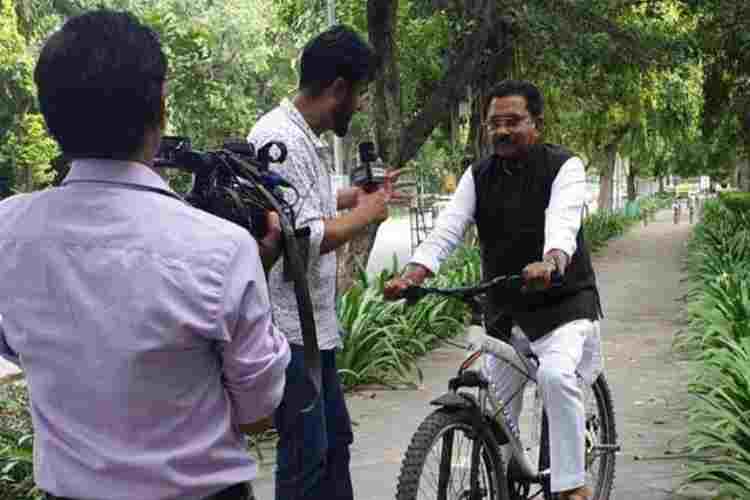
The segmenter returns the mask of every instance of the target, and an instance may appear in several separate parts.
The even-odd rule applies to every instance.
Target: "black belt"
[[[239,483],[223,490],[204,499],[205,500],[255,500],[252,487],[250,483]],[[75,500],[65,497],[60,497],[45,493],[46,500]]]

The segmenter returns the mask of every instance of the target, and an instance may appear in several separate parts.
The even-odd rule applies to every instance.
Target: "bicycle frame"
[[[531,463],[523,448],[518,429],[512,422],[506,403],[495,399],[488,389],[490,384],[478,373],[467,370],[483,353],[489,353],[518,370],[530,380],[535,381],[537,366],[529,360],[523,351],[523,337],[511,336],[510,342],[505,342],[487,335],[485,327],[471,324],[466,331],[470,350],[474,351],[462,364],[457,378],[451,380],[448,388],[452,391],[430,403],[437,406],[468,408],[478,410],[482,420],[486,415],[498,425],[509,445],[523,478],[531,482],[540,482],[549,475],[549,470],[539,471],[537,466]],[[520,274],[496,277],[477,286],[446,289],[419,287],[411,287],[406,289],[403,294],[408,303],[413,303],[431,293],[459,298],[471,306],[474,312],[484,313],[481,303],[475,298],[492,288],[513,281],[522,281]],[[474,401],[470,395],[459,396],[458,389],[462,387],[477,387],[479,391],[479,401]],[[553,278],[553,286],[557,286],[562,278],[558,275]]]
[[[524,450],[518,430],[512,421],[506,402],[497,401],[489,389],[483,385],[479,385],[479,408],[482,415],[487,415],[499,425],[511,448],[511,452],[517,463],[524,478],[530,481],[540,482],[549,474],[549,470],[539,471],[537,466],[531,462]],[[472,325],[467,328],[467,338],[470,350],[474,351],[462,364],[459,370],[459,374],[465,372],[480,358],[481,354],[488,353],[518,370],[531,381],[535,380],[537,367],[521,353],[521,349],[513,345],[494,338],[487,335],[484,327],[477,325]],[[514,397],[523,396],[519,394]]]

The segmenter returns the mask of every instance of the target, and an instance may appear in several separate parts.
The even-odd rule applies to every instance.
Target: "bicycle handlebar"
[[[458,298],[462,300],[467,300],[482,294],[486,292],[490,289],[503,283],[509,282],[513,280],[522,280],[522,275],[502,275],[474,286],[463,287],[445,288],[415,286],[411,286],[405,289],[401,295],[401,298],[405,298],[408,303],[414,303],[430,294],[440,295]]]
[[[402,293],[400,298],[405,298],[408,304],[412,304],[431,294],[440,295],[457,298],[461,300],[466,301],[484,293],[495,287],[512,282],[517,281],[522,285],[523,277],[519,274],[499,276],[473,286],[464,287],[444,288],[413,286],[408,287]],[[556,272],[552,276],[552,287],[556,288],[562,286],[562,276]]]

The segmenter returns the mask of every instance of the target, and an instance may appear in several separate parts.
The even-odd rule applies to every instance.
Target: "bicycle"
[[[404,457],[397,485],[396,500],[415,500],[419,498],[443,500],[554,500],[549,481],[549,439],[546,417],[538,391],[527,382],[524,394],[530,398],[533,391],[532,421],[526,430],[540,433],[538,447],[531,446],[536,434],[523,439],[510,416],[509,403],[520,394],[515,394],[506,402],[496,400],[490,384],[480,372],[469,368],[486,352],[519,370],[530,381],[534,381],[538,363],[525,336],[516,331],[507,342],[488,336],[483,325],[472,324],[468,329],[469,346],[463,346],[472,352],[459,367],[457,376],[449,380],[449,391],[431,402],[437,409],[424,420],[414,435]],[[594,489],[594,500],[608,500],[613,486],[617,445],[614,410],[610,390],[604,375],[600,373],[591,386],[585,388],[586,426],[585,438],[587,484]],[[484,313],[481,297],[492,288],[523,279],[517,275],[497,277],[473,287],[449,288],[408,287],[402,295],[410,304],[430,294],[457,298],[469,304],[475,319]],[[439,444],[438,473],[429,475],[426,468],[432,457],[432,452]],[[466,450],[456,445],[458,432],[466,436],[470,445]],[[506,467],[501,447],[509,444],[509,459]],[[468,475],[468,486],[454,485],[454,479],[466,480]],[[436,492],[421,495],[429,487],[435,487]],[[463,389],[478,389],[477,395]]]

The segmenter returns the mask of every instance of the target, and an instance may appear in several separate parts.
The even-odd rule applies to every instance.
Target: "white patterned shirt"
[[[285,162],[271,165],[272,170],[280,174],[298,190],[300,197],[294,205],[297,227],[309,227],[311,232],[308,259],[308,276],[320,350],[341,347],[335,307],[337,262],[335,250],[321,255],[320,250],[324,235],[324,221],[337,216],[337,201],[332,175],[334,171],[333,154],[330,146],[314,133],[302,115],[290,100],[285,99],[280,105],[265,115],[255,124],[247,138],[257,149],[270,141],[280,141],[286,145],[288,154]],[[274,322],[279,329],[285,333],[290,343],[303,345],[302,335],[293,283],[284,279],[283,272],[284,260],[280,259],[269,274],[269,287],[272,300]],[[294,201],[294,195],[290,193],[289,201]]]

